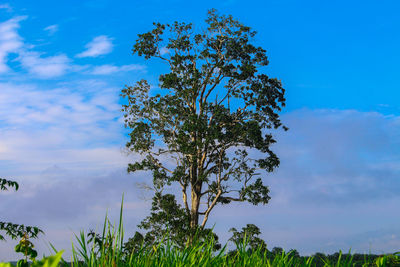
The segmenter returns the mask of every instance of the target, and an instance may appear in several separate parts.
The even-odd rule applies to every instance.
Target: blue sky
[[[217,208],[209,220],[224,243],[231,235],[227,232],[231,227],[240,228],[249,223],[258,224],[269,247],[296,248],[302,255],[319,252],[332,253],[341,249],[347,251],[385,253],[397,251],[400,246],[400,215],[396,212],[400,203],[400,89],[398,76],[400,19],[398,15],[400,4],[396,1],[241,1],[237,0],[215,1],[107,1],[38,1],[0,2],[0,159],[1,177],[16,179],[21,187],[19,192],[2,192],[0,196],[0,220],[41,226],[47,234],[36,241],[40,254],[49,253],[47,245],[51,241],[57,248],[69,250],[74,232],[100,227],[107,209],[113,217],[118,212],[121,196],[125,191],[125,223],[127,235],[134,233],[136,226],[149,212],[151,194],[136,184],[146,181],[146,174],[127,175],[125,170],[128,162],[135,160],[136,155],[125,155],[124,145],[127,140],[121,119],[119,94],[124,85],[145,77],[156,84],[160,68],[156,62],[148,62],[130,53],[137,34],[150,30],[152,22],[186,21],[202,27],[208,9],[215,8],[222,14],[230,14],[258,32],[254,41],[266,49],[271,63],[266,70],[269,75],[281,79],[287,91],[287,106],[282,113],[282,120],[291,130],[276,133],[278,142],[274,148],[281,160],[281,167],[264,179],[270,187],[272,199],[269,205],[256,207],[245,204],[236,204],[229,209]],[[0,242],[0,261],[18,258],[13,251],[14,241]]]

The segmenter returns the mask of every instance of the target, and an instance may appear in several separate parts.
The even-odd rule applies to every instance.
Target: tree
[[[0,221],[0,231],[5,231],[5,234],[9,236],[13,239],[15,239],[19,238],[25,241],[25,243],[29,244],[28,238],[35,238],[39,235],[37,234],[43,233],[43,231],[37,227],[21,225],[12,223],[10,222],[4,222]],[[6,191],[10,188],[14,188],[16,191],[20,188],[17,182],[8,180],[1,178],[0,179],[0,191]],[[0,240],[5,240],[4,236],[0,234]]]
[[[135,172],[141,170],[152,172],[155,194],[154,199],[161,200],[162,191],[166,186],[179,185],[181,190],[183,206],[179,204],[173,207],[183,221],[188,244],[192,243],[195,231],[204,230],[212,210],[219,204],[225,205],[234,202],[249,202],[253,204],[267,204],[270,198],[268,188],[260,177],[260,169],[271,173],[279,164],[279,159],[269,147],[275,142],[271,131],[280,127],[287,130],[281,123],[278,113],[285,104],[284,90],[280,81],[260,72],[269,63],[264,48],[253,45],[251,41],[256,33],[230,16],[219,16],[215,10],[210,10],[206,19],[207,29],[196,33],[192,24],[182,23],[164,24],[154,23],[154,29],[146,33],[139,34],[132,52],[147,59],[156,58],[166,63],[170,71],[159,76],[159,86],[162,92],[155,94],[150,93],[150,84],[145,80],[138,81],[134,86],[125,86],[121,95],[126,101],[123,107],[126,128],[131,129],[130,138],[126,145],[130,152],[142,154],[142,160],[128,165],[128,172]],[[150,217],[157,221],[155,213]]]
[[[142,234],[136,231],[133,237],[129,238],[127,242],[124,243],[123,251],[127,259],[128,258],[130,257],[132,253],[139,253],[140,249],[146,246],[144,238]]]
[[[243,227],[241,232],[238,232],[236,228],[231,228],[230,230],[233,234],[231,238],[229,240],[233,242],[237,245],[241,244],[245,244],[249,246],[251,251],[255,251],[258,249],[262,250],[260,251],[264,251],[267,249],[267,245],[264,240],[258,237],[261,233],[260,229],[255,225],[253,224],[247,224],[246,227]]]

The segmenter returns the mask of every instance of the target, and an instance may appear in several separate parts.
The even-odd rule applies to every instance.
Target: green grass
[[[246,243],[242,244],[238,244],[236,250],[228,253],[226,250],[226,245],[218,252],[213,252],[214,242],[211,238],[207,243],[197,243],[190,247],[180,250],[175,247],[167,240],[153,247],[148,248],[142,247],[142,249],[129,255],[124,254],[121,246],[122,228],[118,227],[121,230],[115,231],[108,222],[103,231],[104,242],[100,245],[88,242],[83,232],[77,237],[78,247],[73,246],[73,259],[72,266],[166,266],[261,266],[333,266],[400,266],[400,257],[393,255],[385,255],[375,260],[368,259],[367,257],[362,261],[355,261],[353,256],[349,254],[345,256],[340,252],[337,260],[333,262],[327,258],[317,259],[314,257],[296,257],[289,253],[283,252],[277,255],[271,255],[269,251],[261,251],[261,249],[251,252],[247,249]]]
[[[220,250],[216,252],[213,250],[215,243],[212,237],[206,242],[200,243],[198,242],[187,248],[183,249],[179,249],[167,239],[155,246],[151,247],[145,247],[142,245],[138,251],[130,253],[124,252],[123,241],[124,233],[122,219],[122,209],[123,203],[121,207],[118,226],[113,226],[106,216],[100,236],[92,235],[90,239],[82,230],[79,235],[76,235],[76,243],[72,243],[72,262],[68,263],[65,259],[60,259],[60,266],[87,267],[103,267],[142,266],[163,266],[167,267],[174,266],[231,266],[235,267],[250,266],[272,266],[276,267],[285,266],[311,266],[319,267],[360,266],[364,267],[371,266],[381,266],[400,267],[400,258],[399,253],[391,254],[373,258],[374,257],[364,256],[363,260],[357,259],[351,253],[345,254],[339,253],[334,259],[327,257],[322,257],[317,256],[309,257],[301,257],[291,252],[286,253],[285,250],[278,254],[273,254],[267,250],[262,251],[260,248],[255,251],[249,251],[246,240],[241,244],[236,244],[236,250],[227,252],[227,244]],[[47,264],[38,264],[34,266],[52,266],[56,267],[58,262],[53,261],[53,265]],[[51,246],[56,254],[55,258],[59,259],[61,255],[52,244]],[[11,264],[4,264],[0,263],[0,267],[11,267]]]
[[[213,250],[215,243],[212,237],[205,243],[196,243],[189,247],[182,250],[177,248],[167,239],[156,246],[150,247],[143,247],[138,251],[127,254],[123,249],[123,239],[124,233],[122,219],[122,208],[123,204],[121,204],[121,208],[118,227],[114,227],[106,217],[104,223],[101,238],[95,239],[87,239],[87,235],[83,231],[76,238],[77,245],[72,244],[72,260],[71,265],[78,267],[88,266],[92,267],[119,266],[228,266],[272,266],[276,267],[281,266],[336,266],[395,266],[400,267],[400,257],[394,254],[381,256],[375,259],[365,256],[362,261],[354,259],[354,255],[350,253],[343,255],[341,251],[336,260],[333,261],[326,257],[322,258],[316,256],[312,257],[301,257],[293,255],[293,253],[284,251],[280,254],[274,255],[267,250],[262,251],[261,248],[251,252],[248,248],[246,240],[241,244],[237,244],[236,250],[228,252],[226,244],[218,253]]]

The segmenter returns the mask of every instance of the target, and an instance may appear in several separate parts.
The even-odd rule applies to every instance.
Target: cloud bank
[[[362,112],[351,110],[310,110],[304,109],[287,113],[282,116],[283,120],[291,130],[277,134],[278,141],[274,148],[281,160],[281,165],[274,173],[266,174],[264,178],[271,191],[271,202],[265,206],[255,206],[243,203],[217,207],[211,215],[209,226],[214,226],[223,243],[230,237],[228,230],[232,227],[240,228],[251,222],[259,226],[269,247],[279,246],[288,249],[295,248],[302,254],[309,255],[318,251],[330,253],[351,248],[353,252],[371,253],[393,252],[399,245],[400,227],[396,224],[400,219],[400,215],[394,212],[400,203],[399,191],[400,187],[400,159],[397,152],[400,141],[400,118],[396,116],[386,116],[373,112]],[[76,232],[82,229],[94,228],[101,223],[107,207],[118,213],[118,204],[123,191],[129,199],[126,213],[130,234],[137,230],[136,226],[149,212],[150,203],[140,197],[143,192],[136,187],[134,183],[146,181],[146,173],[128,175],[124,172],[128,162],[136,158],[126,158],[120,149],[126,139],[121,133],[122,125],[105,121],[112,120],[114,110],[113,105],[117,100],[106,96],[99,102],[96,92],[87,103],[70,87],[71,96],[54,104],[42,104],[43,115],[30,117],[14,115],[26,119],[14,122],[16,128],[7,130],[10,134],[1,137],[2,159],[7,161],[6,173],[12,175],[14,166],[26,166],[25,172],[16,172],[22,183],[20,192],[0,196],[1,203],[13,203],[17,209],[10,210],[2,207],[1,213],[11,220],[45,226],[47,240],[54,242],[61,248],[69,248],[72,232],[65,229],[72,229]],[[53,126],[37,135],[34,130],[28,135],[21,136],[17,129],[28,124],[33,119],[31,127],[35,124]],[[70,117],[62,116],[65,103],[71,103]],[[103,147],[105,140],[114,140],[118,145]],[[102,103],[108,111],[97,109],[96,104]],[[57,97],[48,97],[44,102],[53,103]],[[68,91],[56,91],[52,94],[63,95]],[[50,109],[55,105],[55,111],[45,112],[46,108]],[[5,117],[11,126],[14,119]],[[49,205],[48,199],[53,199],[52,203],[57,205]],[[26,210],[24,215],[17,210]],[[45,244],[40,247],[45,252]]]
[[[24,52],[20,55],[19,59],[23,67],[27,69],[30,73],[37,77],[46,79],[51,78],[63,76],[71,67],[70,60],[67,56],[63,54],[55,56],[46,57],[42,57],[40,53],[36,52]]]
[[[396,116],[385,116],[376,112],[361,112],[353,110],[304,110],[289,113],[285,118],[291,130],[281,136],[278,140],[278,151],[282,156],[282,164],[278,171],[280,175],[287,177],[288,181],[295,183],[309,182],[312,186],[300,191],[294,190],[293,194],[309,203],[338,202],[344,205],[351,203],[363,203],[381,198],[395,197],[400,187],[400,156],[397,152],[399,145],[400,118]],[[291,170],[290,174],[285,172]]]
[[[362,112],[354,110],[318,110],[302,109],[287,113],[282,116],[283,122],[289,127],[289,131],[279,133],[273,149],[281,159],[281,165],[274,173],[264,174],[264,180],[271,190],[271,199],[269,205],[256,207],[248,204],[235,204],[228,209],[218,207],[210,224],[217,223],[216,228],[224,234],[231,227],[241,228],[248,223],[254,223],[259,226],[269,247],[279,246],[288,250],[295,247],[301,254],[309,255],[316,252],[334,253],[341,249],[345,251],[351,248],[352,252],[369,253],[395,252],[400,242],[400,228],[397,223],[400,219],[400,215],[394,212],[400,204],[400,156],[398,152],[400,141],[400,116],[388,116],[375,112]],[[223,221],[235,223],[224,226]],[[222,234],[226,239],[230,235]]]

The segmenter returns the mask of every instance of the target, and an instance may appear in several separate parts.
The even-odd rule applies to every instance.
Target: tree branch
[[[154,155],[151,154],[155,154],[153,152],[149,151],[148,154],[152,159],[153,163],[158,166],[158,167],[163,169],[168,172],[172,174],[174,172],[165,167],[157,161],[159,160],[152,156]]]
[[[203,221],[201,225],[201,228],[204,229],[204,227],[208,219],[209,214],[211,211],[215,206],[218,200],[218,199],[222,193],[222,190],[218,190],[218,192],[213,201],[206,211],[204,215]]]

